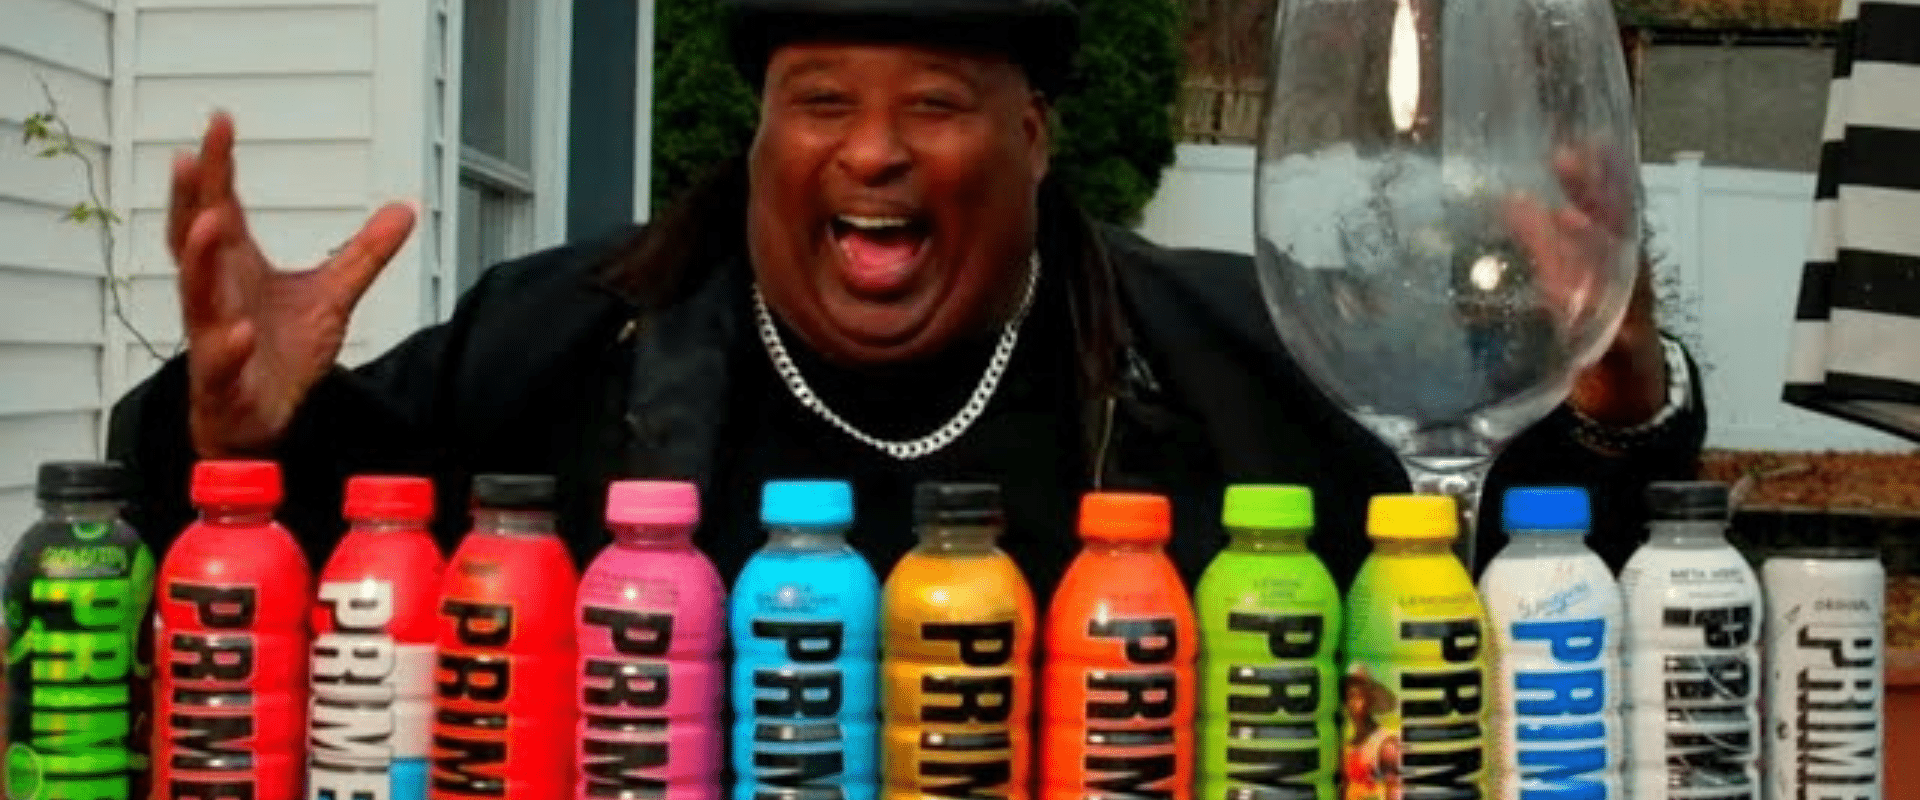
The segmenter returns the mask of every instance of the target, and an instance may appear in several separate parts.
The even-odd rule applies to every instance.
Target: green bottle
[[[144,736],[146,670],[142,648],[156,565],[139,535],[119,518],[129,476],[117,463],[53,462],[41,465],[36,493],[44,514],[17,543],[4,584],[8,668],[6,792],[12,798],[87,798],[91,800],[132,800],[146,797],[147,760]]]
[[[1314,522],[1311,490],[1285,485],[1234,485],[1226,491],[1223,518],[1231,543],[1207,568],[1198,587],[1196,605],[1202,633],[1200,766],[1196,800],[1273,800],[1303,798],[1333,800],[1337,752],[1335,720],[1338,676],[1335,652],[1341,636],[1342,602],[1337,588],[1325,565],[1306,547]]]

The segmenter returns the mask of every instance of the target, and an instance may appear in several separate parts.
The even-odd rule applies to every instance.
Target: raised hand
[[[193,445],[202,458],[263,455],[278,442],[307,392],[331,367],[340,351],[353,307],[410,234],[416,216],[411,206],[396,203],[379,208],[345,244],[318,265],[304,271],[280,272],[269,261],[250,232],[246,216],[234,188],[234,125],[226,114],[212,116],[198,154],[181,154],[173,164],[166,239],[176,264],[188,355],[190,424]]]
[[[1552,210],[1530,197],[1512,197],[1506,206],[1508,224],[1532,260],[1549,302],[1564,322],[1578,318],[1597,297],[1599,275],[1605,267],[1602,262],[1620,252],[1643,253],[1639,242],[1623,241],[1631,229],[1632,175],[1618,174],[1621,163],[1576,152],[1558,154],[1553,165],[1570,205]],[[1599,422],[1627,426],[1650,420],[1665,403],[1668,376],[1656,324],[1649,262],[1639,257],[1634,288],[1620,329],[1600,360],[1578,374],[1569,400],[1576,408]]]

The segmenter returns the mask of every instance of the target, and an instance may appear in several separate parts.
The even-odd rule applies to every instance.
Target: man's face
[[[829,359],[844,363],[882,363],[928,356],[962,336],[994,327],[1012,311],[1024,281],[1036,226],[1035,197],[1047,160],[1045,107],[1015,64],[995,56],[909,45],[804,43],[779,48],[768,64],[759,127],[750,155],[749,248],[758,281],[767,300],[808,345]]]

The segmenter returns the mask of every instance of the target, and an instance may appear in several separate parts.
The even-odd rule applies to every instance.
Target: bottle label
[[[1318,720],[1327,700],[1321,693],[1324,676],[1315,659],[1326,646],[1326,618],[1320,614],[1276,614],[1232,610],[1227,617],[1227,634],[1249,634],[1265,642],[1261,663],[1230,663],[1225,666],[1227,729],[1225,756],[1227,776],[1238,784],[1235,797],[1251,800],[1268,797],[1317,796],[1316,779],[1324,769]]]
[[[1755,798],[1754,771],[1756,720],[1754,716],[1759,677],[1749,654],[1755,632],[1754,605],[1742,604],[1711,607],[1665,607],[1661,612],[1663,639],[1679,646],[1667,648],[1661,665],[1667,722],[1663,737],[1666,744],[1667,783],[1678,796],[1696,800],[1734,800]]]
[[[434,790],[469,796],[504,797],[507,789],[506,770],[510,746],[508,700],[514,688],[513,659],[501,650],[514,638],[514,606],[498,603],[478,603],[449,598],[442,603],[441,614],[452,626],[456,646],[442,651],[437,659],[435,728],[432,738],[433,755],[432,784]]]
[[[1514,622],[1509,628],[1513,651],[1502,656],[1514,665],[1511,684],[1513,721],[1511,728],[1521,796],[1581,797],[1602,800],[1609,794],[1606,772],[1616,766],[1609,761],[1609,734],[1607,718],[1611,692],[1605,660],[1609,638],[1606,621],[1598,618]]]
[[[1883,793],[1883,676],[1885,573],[1877,559],[1809,557],[1788,554],[1771,558],[1763,566],[1766,620],[1761,630],[1766,641],[1767,707],[1776,710],[1764,730],[1768,747],[1766,778],[1771,796],[1792,800],[1879,800]]]
[[[1847,800],[1871,800],[1879,797],[1880,696],[1879,629],[1877,618],[1873,626],[1800,625],[1795,635],[1803,666],[1791,676],[1794,698],[1791,725],[1799,728],[1798,742],[1790,743],[1799,751],[1791,759],[1795,798],[1843,798]]]
[[[1350,798],[1428,800],[1477,800],[1483,796],[1486,684],[1483,627],[1478,616],[1399,620],[1391,629],[1395,638],[1386,651],[1357,654],[1343,684],[1344,729],[1342,743],[1343,770]]]
[[[666,790],[672,743],[665,709],[672,694],[671,667],[665,659],[673,644],[674,616],[670,613],[586,605],[582,610],[583,635],[602,637],[611,644],[611,656],[587,656],[582,663],[581,692],[585,704],[582,772],[580,778],[591,797],[650,797]]]
[[[42,549],[23,604],[10,598],[7,617],[12,640],[7,657],[14,696],[9,702],[15,715],[7,757],[6,785],[9,797],[131,798],[134,773],[145,769],[131,749],[133,697],[129,681],[143,673],[136,644],[152,584],[152,563],[143,547],[91,546],[53,546]],[[74,525],[77,540],[100,537],[83,535]]]
[[[1014,651],[1016,628],[1013,620],[983,623],[922,623],[919,637],[926,643],[949,643],[952,658],[964,668],[929,668],[920,676],[918,717],[921,727],[916,770],[919,789],[926,794],[948,797],[979,797],[1004,794],[1013,775],[1011,731],[1008,727],[1016,697],[1016,676],[1010,664]]]
[[[1120,645],[1127,662],[1140,668],[1111,670],[1089,669],[1084,674],[1086,732],[1084,760],[1086,799],[1136,797],[1172,798],[1179,757],[1174,720],[1180,697],[1179,674],[1173,663],[1178,647],[1176,618],[1168,617],[1089,619],[1085,634],[1095,640],[1108,640]]]
[[[429,745],[426,707],[433,680],[433,646],[397,643],[387,631],[396,611],[393,582],[369,579],[322,583],[318,590],[318,604],[329,623],[312,645],[308,796],[317,800],[356,798],[417,797],[425,790],[417,772],[423,768]]]
[[[170,742],[168,795],[176,800],[206,800],[253,797],[257,779],[251,742],[255,736],[255,699],[252,685],[256,669],[257,640],[251,631],[258,611],[258,588],[253,586],[214,585],[174,580],[168,584],[165,601],[191,606],[194,630],[173,630],[162,644],[167,656],[159,667],[168,671],[171,714],[159,722]]]
[[[835,663],[842,653],[844,625],[838,621],[751,620],[750,630],[752,637],[779,642],[785,661],[755,668],[752,672],[754,726],[752,764],[760,796],[785,797],[783,790],[828,786],[843,774],[845,735],[838,721],[843,699],[843,674]]]

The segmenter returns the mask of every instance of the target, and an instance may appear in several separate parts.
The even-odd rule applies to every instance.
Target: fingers
[[[1581,266],[1570,258],[1568,248],[1575,243],[1571,237],[1583,235],[1578,231],[1591,224],[1578,212],[1568,208],[1559,212],[1549,210],[1530,197],[1514,196],[1505,203],[1505,214],[1509,228],[1532,262],[1540,291],[1544,294],[1550,307],[1567,312],[1570,319],[1577,310],[1574,306],[1582,301],[1584,277],[1580,274]],[[1568,219],[1569,212],[1578,219]]]
[[[234,168],[233,155],[235,132],[231,118],[223,112],[216,112],[211,116],[198,159],[197,199],[202,207],[237,202],[233,185]]]
[[[189,354],[190,377],[199,396],[196,401],[210,401],[220,404],[231,402],[238,388],[242,373],[256,346],[256,329],[250,321],[240,320],[229,326],[207,332],[192,344]]]
[[[183,152],[176,155],[172,164],[170,187],[170,197],[166,228],[166,239],[169,250],[177,261],[181,258],[188,230],[199,209],[198,196],[198,185],[199,175],[197,159],[191,154]]]
[[[1629,176],[1622,174],[1623,166],[1615,159],[1608,158],[1605,152],[1589,148],[1563,149],[1553,159],[1553,168],[1571,204],[1585,211],[1587,216],[1608,230],[1623,232],[1628,228],[1628,216],[1633,199]]]
[[[320,268],[333,300],[345,309],[351,309],[357,302],[385,266],[405,243],[415,223],[416,213],[411,204],[393,203],[378,209],[346,244]]]
[[[237,228],[237,208],[204,208],[190,220],[178,260],[178,275],[184,324],[189,337],[197,330],[220,325],[235,315],[237,299],[233,295],[234,271],[258,267],[228,256],[236,246],[236,239],[241,235]]]

